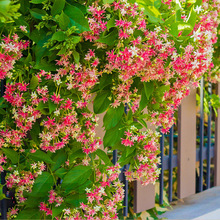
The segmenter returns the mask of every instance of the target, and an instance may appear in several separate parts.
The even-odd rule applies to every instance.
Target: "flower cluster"
[[[26,49],[28,47],[29,43],[30,42],[24,41],[19,41],[19,38],[17,34],[14,34],[12,38],[8,37],[5,37],[2,41],[0,45],[1,49],[2,49],[0,53],[0,64],[1,62],[0,69],[0,79],[4,79],[6,76],[10,78],[11,78],[12,73],[10,72],[13,70],[15,62],[21,58],[22,56],[22,50]]]
[[[38,176],[39,174],[40,176],[45,169],[45,166],[43,162],[39,162],[36,164],[32,164],[31,167],[30,171],[18,170],[14,170],[13,173],[7,174],[6,179],[6,185],[8,189],[16,188],[16,192],[15,195],[17,203],[21,204],[25,202],[26,200],[25,195],[24,197],[24,192],[29,192],[29,194],[32,190],[33,185],[35,180]]]
[[[149,129],[149,130],[142,132],[138,131],[138,129],[134,126],[132,126],[129,131],[125,131],[125,138],[122,138],[121,144],[131,149],[127,149],[126,151],[127,155],[129,151],[131,156],[134,152],[137,156],[137,161],[133,164],[132,165],[132,169],[125,172],[126,177],[129,181],[140,180],[143,185],[147,185],[149,183],[155,183],[158,177],[160,170],[159,172],[158,166],[160,162],[160,158],[158,156],[159,152],[159,145],[158,141],[160,134]]]
[[[63,198],[57,195],[57,193],[53,190],[52,189],[49,193],[49,198],[48,203],[50,204],[54,204],[55,202],[55,207],[59,207],[62,203],[63,202]],[[52,209],[47,206],[49,205],[44,202],[41,202],[39,207],[40,211],[45,212],[46,216],[51,215],[52,217]]]
[[[116,164],[115,166],[111,166],[107,168],[105,172],[102,172],[101,176],[98,182],[90,188],[86,188],[87,202],[81,202],[80,209],[82,210],[76,209],[64,209],[64,219],[83,220],[97,220],[106,219],[104,220],[118,219],[117,210],[121,207],[121,203],[124,197],[124,193],[123,184],[119,181],[120,165]],[[111,197],[108,196],[110,193]]]

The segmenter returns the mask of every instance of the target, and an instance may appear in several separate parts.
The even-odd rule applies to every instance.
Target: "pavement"
[[[197,194],[188,197],[177,203],[177,205],[173,206],[172,210],[168,211],[162,215],[158,216],[159,218],[177,220],[220,220],[220,186],[218,187],[214,187]]]

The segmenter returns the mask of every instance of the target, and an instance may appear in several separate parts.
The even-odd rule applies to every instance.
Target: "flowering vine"
[[[21,17],[9,26],[9,32],[2,30],[7,37],[4,36],[0,45],[0,80],[6,79],[4,96],[0,100],[1,116],[0,145],[0,170],[6,172],[6,185],[9,190],[15,190],[16,205],[8,211],[8,218],[65,219],[107,219],[118,219],[124,196],[124,189],[119,177],[123,166],[129,163],[129,169],[124,172],[128,181],[138,180],[144,185],[156,182],[159,174],[159,143],[160,131],[166,133],[174,123],[174,113],[184,97],[188,95],[192,86],[196,88],[201,77],[205,76],[213,81],[219,78],[212,71],[213,46],[217,40],[218,15],[220,8],[219,1],[165,1],[136,1],[132,3],[126,0],[109,1],[82,1],[70,3],[66,1],[33,1],[29,4],[21,3]],[[99,137],[97,130],[100,113],[104,113],[103,124],[105,132],[104,138]],[[119,153],[118,163],[113,164],[109,152],[116,149]],[[168,17],[163,17],[164,11],[169,11]],[[147,122],[152,124],[156,129],[150,129]],[[12,33],[17,25],[17,35]]]

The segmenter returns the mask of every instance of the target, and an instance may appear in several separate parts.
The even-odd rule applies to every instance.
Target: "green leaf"
[[[29,89],[30,88],[32,90],[34,90],[37,86],[39,82],[38,77],[36,76],[32,76],[30,83]]]
[[[25,206],[26,210],[28,208],[35,208],[39,206],[40,202],[41,202],[45,199],[41,197],[38,198],[29,196],[27,200],[25,202]],[[46,196],[46,199],[48,199],[48,195],[44,195]]]
[[[32,140],[37,144],[39,144],[40,140],[39,141],[40,126],[38,122],[35,122],[34,125],[33,125],[31,130],[30,133]]]
[[[100,114],[104,112],[109,106],[111,102],[108,97],[112,94],[111,93],[110,91],[101,91],[103,92],[99,92],[96,96],[94,100],[93,109],[95,114]]]
[[[8,158],[10,159],[13,164],[17,164],[19,161],[19,157],[20,159],[19,153],[11,149],[7,148],[2,148],[2,150],[7,157]]]
[[[62,164],[64,164],[67,159],[67,156],[65,152],[60,150],[58,150],[54,158],[53,157],[53,161],[56,162],[51,166],[51,170],[54,171],[59,168]]]
[[[114,2],[114,0],[103,0],[103,3],[106,4],[110,4]]]
[[[62,203],[61,205],[57,207],[53,206],[52,209],[52,218],[58,217],[58,215],[62,213],[62,212],[65,207],[64,203],[63,205]]]
[[[91,167],[80,165],[73,168],[64,176],[63,181],[61,185],[62,188],[67,190],[69,189],[73,189],[78,186],[83,184],[83,183],[87,181],[90,176],[92,172],[92,171]]]
[[[153,93],[154,91],[154,84],[151,80],[150,82],[144,82],[143,81],[145,94],[147,98],[148,100]]]
[[[85,202],[84,203],[88,200],[87,199],[85,192],[84,194],[76,194],[68,196],[67,197],[65,200],[65,202],[71,205],[73,206],[71,207],[79,207],[81,202]]]
[[[154,110],[158,110],[160,108],[160,104],[158,103],[156,103],[152,105]]]
[[[194,9],[194,7],[192,7],[190,11],[189,17],[187,22],[191,27],[189,30],[185,30],[183,31],[182,36],[186,36],[191,33],[194,28],[194,27],[196,23],[197,18],[197,14]]]
[[[7,112],[2,108],[0,108],[0,115],[5,115]]]
[[[77,2],[75,2],[71,4],[73,5],[81,10],[84,15],[87,14],[87,7],[84,5]]]
[[[89,31],[90,30],[89,26],[88,21],[84,16],[81,10],[78,8],[69,4],[66,4],[66,7],[64,9],[64,13],[68,16],[69,16],[70,21],[72,26],[76,26],[78,30],[78,31],[76,32],[81,33],[85,31]]]
[[[30,39],[36,43],[38,43],[40,41],[44,41],[46,33],[43,29],[37,30],[38,29],[34,29],[30,34]],[[43,46],[43,45],[44,44],[40,45]]]
[[[176,22],[171,25],[169,33],[173,35],[174,37],[178,37],[179,33],[182,31],[190,31],[189,33],[191,32],[193,28],[192,27],[190,24],[180,21],[178,21]]]
[[[55,63],[48,62],[46,59],[41,59],[40,63],[34,66],[34,69],[39,69],[47,71],[56,71],[57,67],[55,64]]]
[[[50,100],[48,101],[49,107],[49,112],[50,114],[56,110],[57,106],[55,103]]]
[[[51,10],[51,11],[52,16],[56,16],[54,15],[61,13],[64,8],[65,4],[65,0],[55,0],[55,1]]]
[[[103,119],[104,126],[106,130],[108,130],[114,127],[118,124],[121,119],[124,112],[124,106],[121,104],[120,106],[116,108],[110,107],[106,113]]]
[[[75,63],[77,63],[78,65],[80,58],[79,53],[78,52],[74,50],[73,53]]]
[[[30,196],[37,197],[41,197],[45,195],[46,193],[47,195],[49,191],[55,183],[54,184],[53,178],[51,174],[47,172],[43,172],[43,174],[38,176],[35,181],[33,187],[32,191],[30,195]]]
[[[30,10],[31,15],[35,18],[37,19],[41,19],[43,18],[41,17],[46,15],[46,12],[43,10],[36,8],[34,8]]]
[[[97,41],[103,43],[107,44],[109,46],[113,46],[115,43],[115,41],[118,37],[118,30],[115,28],[112,32],[105,36],[99,38]]]
[[[66,174],[67,172],[68,171],[64,168],[60,168],[58,169],[57,169],[55,173],[58,177],[62,179]]]
[[[142,89],[141,100],[140,101],[139,108],[141,112],[145,107],[146,107],[149,102],[149,100],[146,95],[146,93],[144,89]]]
[[[63,11],[59,17],[58,21],[59,25],[62,30],[66,30],[70,22],[70,20],[68,16],[67,16]]]
[[[107,23],[107,29],[109,30],[111,27],[115,27],[115,21],[116,19],[114,15]]]
[[[135,155],[133,152],[135,149],[133,146],[131,149],[127,149],[131,147],[126,147],[124,152],[122,154],[118,161],[118,163],[122,166],[126,165],[127,164],[132,160],[130,159],[133,159]],[[127,152],[130,151],[130,153]]]
[[[41,110],[45,108],[48,108],[48,103],[43,103],[43,101],[41,101],[38,105],[37,110]]]
[[[135,148],[136,147],[126,147],[125,154],[126,152],[126,157],[127,157],[134,152]],[[135,156],[134,154],[133,156]]]
[[[46,0],[31,0],[30,2],[34,4],[40,4]]]
[[[69,157],[70,164],[71,163],[76,159],[79,158],[81,158],[85,157],[85,153],[83,153],[82,149],[80,149],[72,153]]]
[[[32,57],[31,53],[29,53],[24,62],[25,65],[28,66],[29,66],[31,61],[32,61]]]
[[[21,3],[20,10],[22,13],[23,14],[27,13],[28,11],[29,13],[30,5],[29,1],[24,0],[20,0],[20,5]]]
[[[39,208],[35,209],[31,208],[29,209],[25,209],[19,212],[19,213],[16,218],[17,219],[23,220],[24,219],[29,219],[27,220],[34,219],[41,219],[40,212],[39,213]]]
[[[115,127],[106,131],[104,136],[103,141],[104,147],[113,147],[117,142],[121,141],[121,137],[122,138],[124,134],[125,128],[123,128],[123,124],[122,126],[119,122]]]
[[[51,40],[62,41],[63,41],[67,38],[66,34],[62,31],[57,31],[59,32],[55,32],[52,37]]]
[[[150,4],[146,4],[146,2],[142,0],[136,2],[139,3],[144,6],[144,14],[146,14],[148,16],[150,24],[151,23],[155,23],[162,22],[162,17],[160,12],[159,11],[154,5]]]
[[[3,186],[4,185],[0,184],[0,200],[4,199],[5,198],[6,198],[5,194],[3,192]]]
[[[97,156],[98,155],[99,158],[103,160],[103,162],[107,165],[111,165],[112,163],[108,156],[103,150],[99,149],[98,148],[95,152]]]
[[[70,39],[73,44],[76,44],[80,42],[82,38],[79,36],[72,36]]]
[[[48,154],[40,150],[38,150],[34,153],[30,153],[29,156],[30,158],[37,162],[38,161],[45,161],[43,162],[48,163],[50,164],[55,163],[50,157]]]
[[[200,6],[202,5],[203,0],[197,0],[195,4],[196,7],[197,5]]]
[[[104,73],[100,79],[99,89],[101,90],[107,86],[111,84],[112,84],[112,74],[110,74]]]

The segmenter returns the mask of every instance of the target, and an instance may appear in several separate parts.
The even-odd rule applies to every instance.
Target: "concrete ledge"
[[[220,220],[220,187],[214,187],[210,189],[205,191],[188,197],[184,199],[183,198],[183,202],[178,202],[177,205],[173,206],[173,210],[167,212],[160,216],[157,217],[162,218],[181,220]]]

